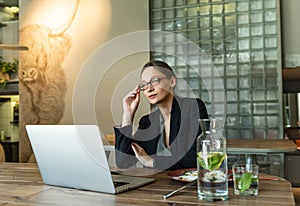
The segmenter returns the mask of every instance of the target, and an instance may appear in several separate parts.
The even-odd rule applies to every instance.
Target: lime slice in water
[[[197,159],[200,166],[208,170],[212,170],[219,169],[222,163],[225,158],[225,157],[224,153],[218,152],[209,153],[209,154],[205,156],[201,154],[203,153],[201,152],[200,151],[197,155]]]

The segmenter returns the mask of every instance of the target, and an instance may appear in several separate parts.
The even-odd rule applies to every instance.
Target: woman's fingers
[[[131,145],[134,152],[135,152],[136,156],[140,156],[143,151],[143,147],[142,149],[138,144],[134,143],[131,144]]]
[[[140,96],[139,91],[137,86],[136,88],[127,94],[123,99],[123,110],[122,125],[124,125],[124,126],[132,124],[132,122],[134,118],[134,116],[138,108],[140,100]]]
[[[139,90],[136,86],[136,88],[128,93],[124,98],[125,101],[130,100],[135,100],[139,101],[139,97],[140,93],[139,95]]]
[[[136,143],[132,143],[131,146],[137,158],[144,166],[149,167],[153,167],[153,161],[152,157],[151,157],[146,153],[144,149],[137,144]]]
[[[139,158],[145,156],[149,156],[142,147],[141,147],[137,144],[136,143],[132,143],[131,145],[133,150],[134,151],[136,156]]]

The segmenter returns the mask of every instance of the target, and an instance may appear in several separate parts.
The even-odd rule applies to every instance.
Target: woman
[[[201,132],[198,121],[201,118],[208,118],[207,110],[203,102],[197,98],[181,98],[175,95],[174,91],[177,81],[175,74],[170,66],[164,62],[160,61],[150,61],[142,68],[141,75],[142,82],[132,91],[123,98],[123,110],[122,127],[114,127],[116,138],[116,163],[118,167],[129,167],[135,164],[138,160],[146,167],[156,168],[164,170],[169,169],[191,168],[196,167],[196,138]],[[149,114],[144,116],[140,119],[138,128],[134,135],[132,135],[132,126],[134,117],[139,105],[140,99],[140,91],[144,94],[150,103],[157,106],[157,109]]]

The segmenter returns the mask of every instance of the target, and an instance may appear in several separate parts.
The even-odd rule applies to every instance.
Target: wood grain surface
[[[279,153],[292,152],[297,150],[297,145],[292,141],[294,140],[276,139],[269,139],[265,140],[257,139],[228,139],[227,142],[227,151],[231,153],[235,153],[234,152],[243,154],[248,153]]]
[[[271,205],[295,205],[291,185],[287,180],[280,178],[276,180],[260,180],[259,185],[259,196],[237,196],[233,194],[233,187],[230,183],[230,191],[229,200],[225,202],[219,202],[209,203],[201,201],[197,197],[197,187],[196,185],[186,189],[165,200],[163,199],[163,195],[182,186],[184,183],[178,182],[171,179],[167,176],[167,172],[155,173],[158,171],[152,170],[150,172],[142,168],[132,169],[131,174],[148,174],[148,176],[155,177],[156,181],[151,184],[129,191],[116,195],[107,194],[66,188],[45,185],[42,180],[37,165],[33,163],[0,163],[0,205],[70,205],[74,206],[91,205],[217,205],[262,205],[266,206]],[[260,173],[260,177],[271,177]]]

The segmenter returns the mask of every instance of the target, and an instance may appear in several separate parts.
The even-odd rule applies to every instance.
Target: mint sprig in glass
[[[235,194],[240,195],[258,195],[258,173],[259,169],[258,165],[252,164],[248,164],[250,165],[233,165],[233,170],[234,186],[234,190]]]

